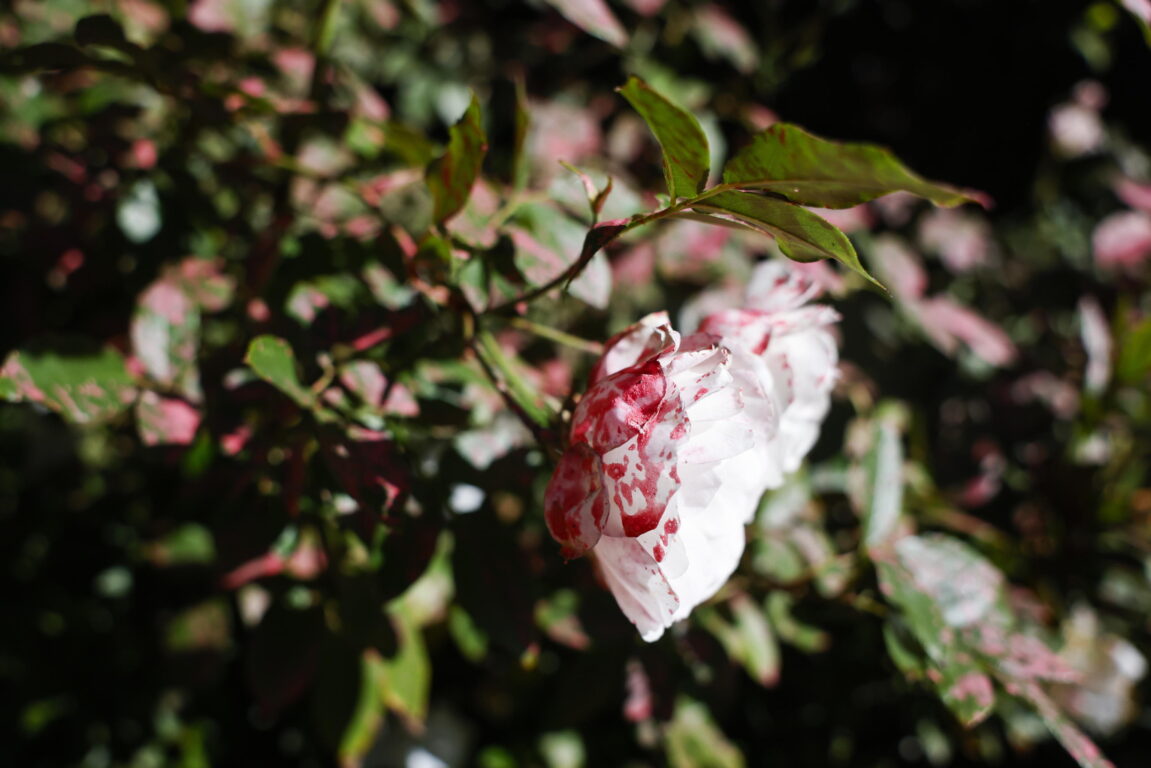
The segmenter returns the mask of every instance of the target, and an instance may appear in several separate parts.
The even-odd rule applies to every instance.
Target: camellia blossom
[[[605,580],[626,616],[636,625],[645,640],[652,641],[717,591],[737,567],[745,545],[744,526],[751,521],[763,491],[781,484],[786,472],[793,471],[814,442],[835,380],[837,351],[827,327],[838,318],[830,308],[801,306],[818,289],[810,281],[778,264],[762,267],[752,284],[748,309],[726,310],[707,317],[700,331],[683,337],[671,327],[665,312],[650,315],[611,339],[590,377],[589,388],[574,412],[569,444],[548,487],[545,500],[547,524],[568,558],[594,552]]]

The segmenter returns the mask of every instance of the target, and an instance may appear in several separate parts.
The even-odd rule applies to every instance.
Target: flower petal
[[[656,312],[646,316],[637,323],[622,331],[607,342],[603,357],[598,361],[589,378],[591,384],[594,385],[604,378],[623,370],[640,364],[677,348],[680,338],[678,332],[672,329],[666,312]]]
[[[651,642],[659,638],[675,618],[680,607],[680,600],[658,565],[634,539],[604,536],[594,550],[604,578],[626,617],[634,623],[645,641]]]
[[[551,535],[562,544],[562,553],[565,558],[579,557],[598,543],[606,520],[606,501],[602,486],[600,458],[586,445],[578,442],[565,452],[548,485],[545,495],[545,518]]]
[[[665,398],[667,383],[662,367],[657,360],[651,360],[637,367],[623,370],[601,380],[591,388],[576,408],[573,420],[572,442],[587,442],[595,451],[602,454],[613,449],[634,438],[656,417]]]

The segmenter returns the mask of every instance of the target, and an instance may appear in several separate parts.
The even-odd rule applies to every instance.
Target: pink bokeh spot
[[[1138,211],[1121,211],[1110,215],[1101,221],[1093,232],[1092,241],[1095,262],[1102,270],[1113,270],[1134,271],[1141,267],[1151,255],[1151,215]]]

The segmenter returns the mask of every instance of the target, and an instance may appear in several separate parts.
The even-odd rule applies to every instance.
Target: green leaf
[[[312,713],[319,736],[341,759],[343,764],[356,764],[371,747],[383,723],[383,702],[375,687],[382,663],[374,651],[361,651],[347,637],[329,636],[322,645],[317,671],[315,688],[311,699]]]
[[[489,643],[488,637],[475,623],[467,612],[457,605],[453,605],[449,610],[448,623],[449,632],[463,656],[473,663],[479,663],[487,656]]]
[[[938,205],[950,207],[967,202],[980,202],[975,194],[924,180],[905,167],[889,150],[871,144],[834,142],[817,137],[794,125],[777,122],[764,131],[727,163],[723,176],[724,183],[747,189],[764,190],[796,203],[827,208],[844,208],[853,206],[896,191],[906,191],[928,199]]]
[[[417,730],[421,728],[427,716],[432,671],[431,664],[423,634],[416,619],[408,607],[401,601],[394,604],[389,610],[395,625],[399,648],[395,656],[384,660],[378,669],[377,682],[378,690],[384,704],[407,722],[409,726]]]
[[[817,215],[797,205],[784,201],[747,192],[723,192],[709,197],[692,207],[699,211],[730,216],[756,230],[774,237],[783,253],[791,259],[802,262],[828,258],[837,260],[885,291],[884,286],[868,273],[861,263],[850,241],[841,231]]]
[[[735,621],[734,626],[742,639],[744,652],[742,662],[750,675],[763,686],[773,686],[779,677],[780,665],[780,649],[776,638],[762,608],[745,595],[741,595],[732,601],[732,609]]]
[[[929,599],[935,607],[946,626],[957,628],[969,627],[988,620],[998,623],[1006,621],[1003,592],[1005,581],[1004,575],[982,555],[962,541],[945,535],[930,534],[917,536],[907,536],[899,540],[894,549],[900,566],[911,579],[910,588]]]
[[[730,602],[734,621],[728,624],[714,609],[699,612],[701,622],[721,643],[730,658],[744,667],[752,678],[764,686],[774,685],[778,681],[780,659],[778,642],[762,608],[745,595],[739,595]]]
[[[965,727],[973,727],[984,720],[990,715],[995,703],[995,693],[991,679],[968,657],[958,653],[952,662],[942,667],[937,678],[931,676],[942,700]]]
[[[925,661],[922,657],[922,653],[914,643],[902,622],[897,616],[888,619],[883,625],[884,643],[890,657],[898,669],[911,679],[921,679],[925,671]]]
[[[769,593],[766,602],[767,615],[780,640],[789,644],[806,653],[817,653],[825,651],[830,645],[831,639],[828,633],[808,624],[803,623],[795,617],[793,612],[794,598],[787,592],[775,590]]]
[[[633,76],[618,90],[631,104],[645,121],[661,145],[667,188],[673,202],[677,197],[693,197],[703,189],[709,173],[709,145],[705,134],[695,117],[673,104],[641,80]]]
[[[22,350],[11,353],[0,370],[0,396],[7,400],[34,402],[58,413],[67,421],[77,424],[92,424],[107,421],[128,408],[136,397],[136,391],[121,354],[114,349],[105,348],[97,352],[85,351],[75,354],[54,350],[36,351]]]
[[[435,223],[443,223],[461,210],[469,196],[473,185],[478,177],[487,148],[487,142],[482,125],[481,107],[474,93],[464,116],[450,130],[449,144],[445,153],[429,165],[426,180],[433,199],[433,215]]]
[[[738,748],[730,742],[714,722],[705,705],[681,695],[677,702],[673,720],[667,727],[665,747],[671,768],[743,768],[745,760]]]
[[[312,407],[316,402],[315,395],[301,384],[296,369],[296,359],[293,351],[288,342],[281,338],[264,334],[256,338],[251,342],[244,360],[259,377],[271,384],[303,407]]]
[[[488,332],[484,331],[476,335],[478,343],[476,350],[488,367],[498,373],[505,392],[533,422],[546,429],[551,423],[553,414],[539,393],[529,384],[519,370],[522,364],[506,355],[496,339]]]
[[[957,640],[957,633],[932,593],[915,582],[906,570],[882,561],[879,565],[880,582],[885,594],[900,608],[911,633],[925,650],[929,658],[925,677],[930,680],[940,698],[965,726],[971,727],[988,717],[994,705],[994,690],[990,679],[981,667],[977,656],[966,649]],[[891,627],[885,627],[885,640],[892,659],[906,672],[917,672],[919,666],[913,655]]]
[[[864,481],[861,496],[857,501],[864,511],[864,542],[869,553],[888,546],[896,533],[903,510],[903,452],[901,436],[895,416],[883,414],[876,419],[873,428],[873,444],[863,463]]]
[[[1125,328],[1120,340],[1118,358],[1116,364],[1117,377],[1124,383],[1135,384],[1145,378],[1151,369],[1151,319],[1147,319],[1133,327]]]

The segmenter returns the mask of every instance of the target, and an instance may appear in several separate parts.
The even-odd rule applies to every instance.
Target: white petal
[[[657,564],[634,539],[603,536],[594,550],[603,575],[623,613],[635,624],[644,640],[650,642],[658,639],[674,620],[680,607],[680,600]]]

